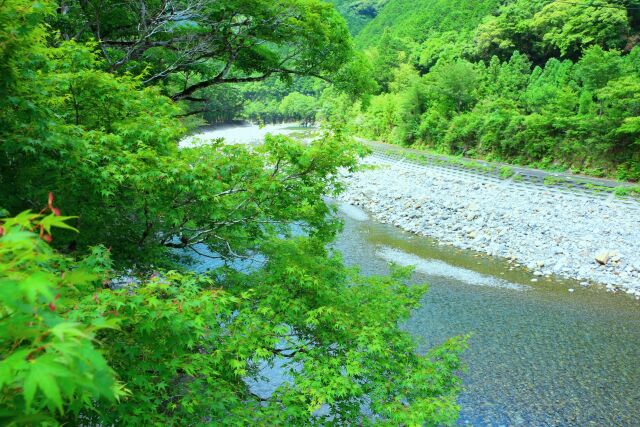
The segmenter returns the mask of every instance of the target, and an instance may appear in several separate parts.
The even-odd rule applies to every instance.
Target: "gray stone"
[[[595,256],[595,260],[597,263],[601,265],[605,265],[609,262],[610,258],[609,251],[605,250],[603,251],[599,251]]]
[[[612,198],[608,202],[595,198],[585,198],[585,194],[553,194],[534,185],[505,182],[497,185],[476,174],[456,175],[435,168],[388,161],[374,155],[363,160],[372,167],[353,173],[345,171],[346,189],[339,199],[362,206],[378,221],[395,224],[401,228],[445,242],[452,242],[454,246],[504,256],[520,265],[528,265],[532,271],[557,274],[591,283],[605,283],[626,289],[637,289],[640,278],[640,209]],[[607,254],[595,262],[595,256],[606,250]],[[616,245],[616,251],[609,249],[612,242]]]

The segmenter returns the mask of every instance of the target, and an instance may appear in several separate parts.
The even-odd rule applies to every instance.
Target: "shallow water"
[[[640,397],[640,304],[625,295],[612,295],[601,289],[587,289],[572,281],[544,278],[533,284],[531,272],[513,268],[506,261],[480,256],[476,253],[439,245],[435,241],[406,233],[394,227],[348,216],[342,208],[346,226],[335,246],[343,252],[347,263],[360,266],[364,274],[386,273],[388,261],[416,264],[415,281],[430,283],[430,289],[421,308],[416,311],[405,327],[421,340],[424,349],[442,342],[449,336],[471,333],[470,349],[463,355],[469,369],[463,375],[464,391],[459,400],[462,409],[459,424],[549,426],[553,425],[640,426],[638,404]]]
[[[463,375],[464,391],[458,400],[462,408],[459,423],[482,426],[640,426],[640,304],[625,295],[613,295],[599,288],[584,288],[574,281],[541,277],[534,283],[531,272],[510,266],[509,262],[441,245],[430,239],[409,234],[394,227],[371,221],[366,213],[353,206],[340,204],[340,214],[345,220],[345,227],[334,246],[342,252],[347,263],[359,266],[365,274],[387,273],[389,261],[416,265],[415,281],[430,283],[430,289],[421,308],[417,309],[404,327],[420,340],[423,351],[451,336],[471,333],[470,347],[464,356],[468,369]],[[246,129],[225,128],[214,135],[240,143],[251,143],[265,135],[257,135]],[[279,372],[265,372],[273,381],[262,383],[260,391],[266,394],[281,380]]]

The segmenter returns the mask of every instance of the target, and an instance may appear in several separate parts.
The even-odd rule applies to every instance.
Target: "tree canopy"
[[[61,30],[63,38],[79,41],[95,40],[110,71],[142,74],[145,84],[163,82],[167,94],[175,100],[197,100],[197,92],[207,87],[220,84],[259,81],[275,75],[288,79],[297,75],[312,75],[327,80],[349,60],[352,52],[350,38],[344,21],[331,5],[319,0],[285,0],[276,2],[264,0],[227,0],[223,1],[185,0],[176,2],[158,1],[124,1],[84,0],[76,2],[61,2],[62,13],[56,14],[52,21]]]
[[[308,145],[282,136],[269,136],[262,146],[252,148],[216,141],[209,145],[180,146],[180,142],[198,123],[183,101],[224,83],[300,75],[355,77],[358,67],[348,63],[351,42],[344,22],[329,5],[317,0],[165,2],[65,2],[6,0],[0,7],[0,365],[0,425],[198,425],[451,424],[456,420],[463,339],[452,339],[420,355],[412,338],[398,326],[422,300],[426,287],[409,283],[409,270],[396,270],[388,277],[365,277],[347,266],[329,245],[342,225],[323,197],[341,190],[338,170],[353,170],[364,150],[336,126]],[[269,393],[259,393],[253,385],[264,380],[263,367],[278,367],[286,379]],[[308,94],[288,95],[284,114],[310,114]],[[336,88],[323,92],[323,105],[347,106],[350,96]],[[212,260],[209,270],[198,274],[190,270],[201,260]]]

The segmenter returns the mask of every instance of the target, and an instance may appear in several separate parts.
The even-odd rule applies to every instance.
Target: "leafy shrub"
[[[74,317],[84,299],[101,288],[105,271],[110,266],[104,249],[97,248],[92,255],[79,262],[75,262],[56,253],[43,240],[50,240],[52,228],[69,228],[66,222],[69,218],[58,216],[53,212],[47,215],[26,211],[15,217],[2,220],[0,229],[0,405],[3,409],[0,416],[3,425],[54,425],[59,420],[75,416],[101,399],[108,401],[124,396],[125,392],[103,355],[96,347],[96,335],[101,331],[118,327],[117,319],[103,312],[88,322],[76,321]]]

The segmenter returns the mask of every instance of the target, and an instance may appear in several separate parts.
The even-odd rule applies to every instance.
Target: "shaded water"
[[[505,260],[495,259],[441,245],[430,239],[409,234],[394,227],[369,220],[367,214],[354,207],[341,205],[345,227],[334,246],[342,252],[347,263],[359,266],[364,274],[379,274],[388,272],[388,261],[416,265],[415,281],[430,283],[430,289],[421,308],[417,309],[404,327],[420,340],[423,350],[440,343],[450,336],[472,333],[469,350],[463,355],[469,369],[463,375],[464,391],[458,400],[462,409],[459,423],[482,426],[518,425],[535,426],[640,426],[640,304],[624,295],[612,295],[599,288],[583,288],[577,282],[551,278],[541,278],[534,283],[530,272],[513,268]],[[227,128],[215,137],[235,136],[236,143],[239,133],[233,128]],[[240,132],[253,142],[257,136],[245,128]],[[276,371],[267,373],[278,384]],[[274,385],[263,384],[265,394]]]

